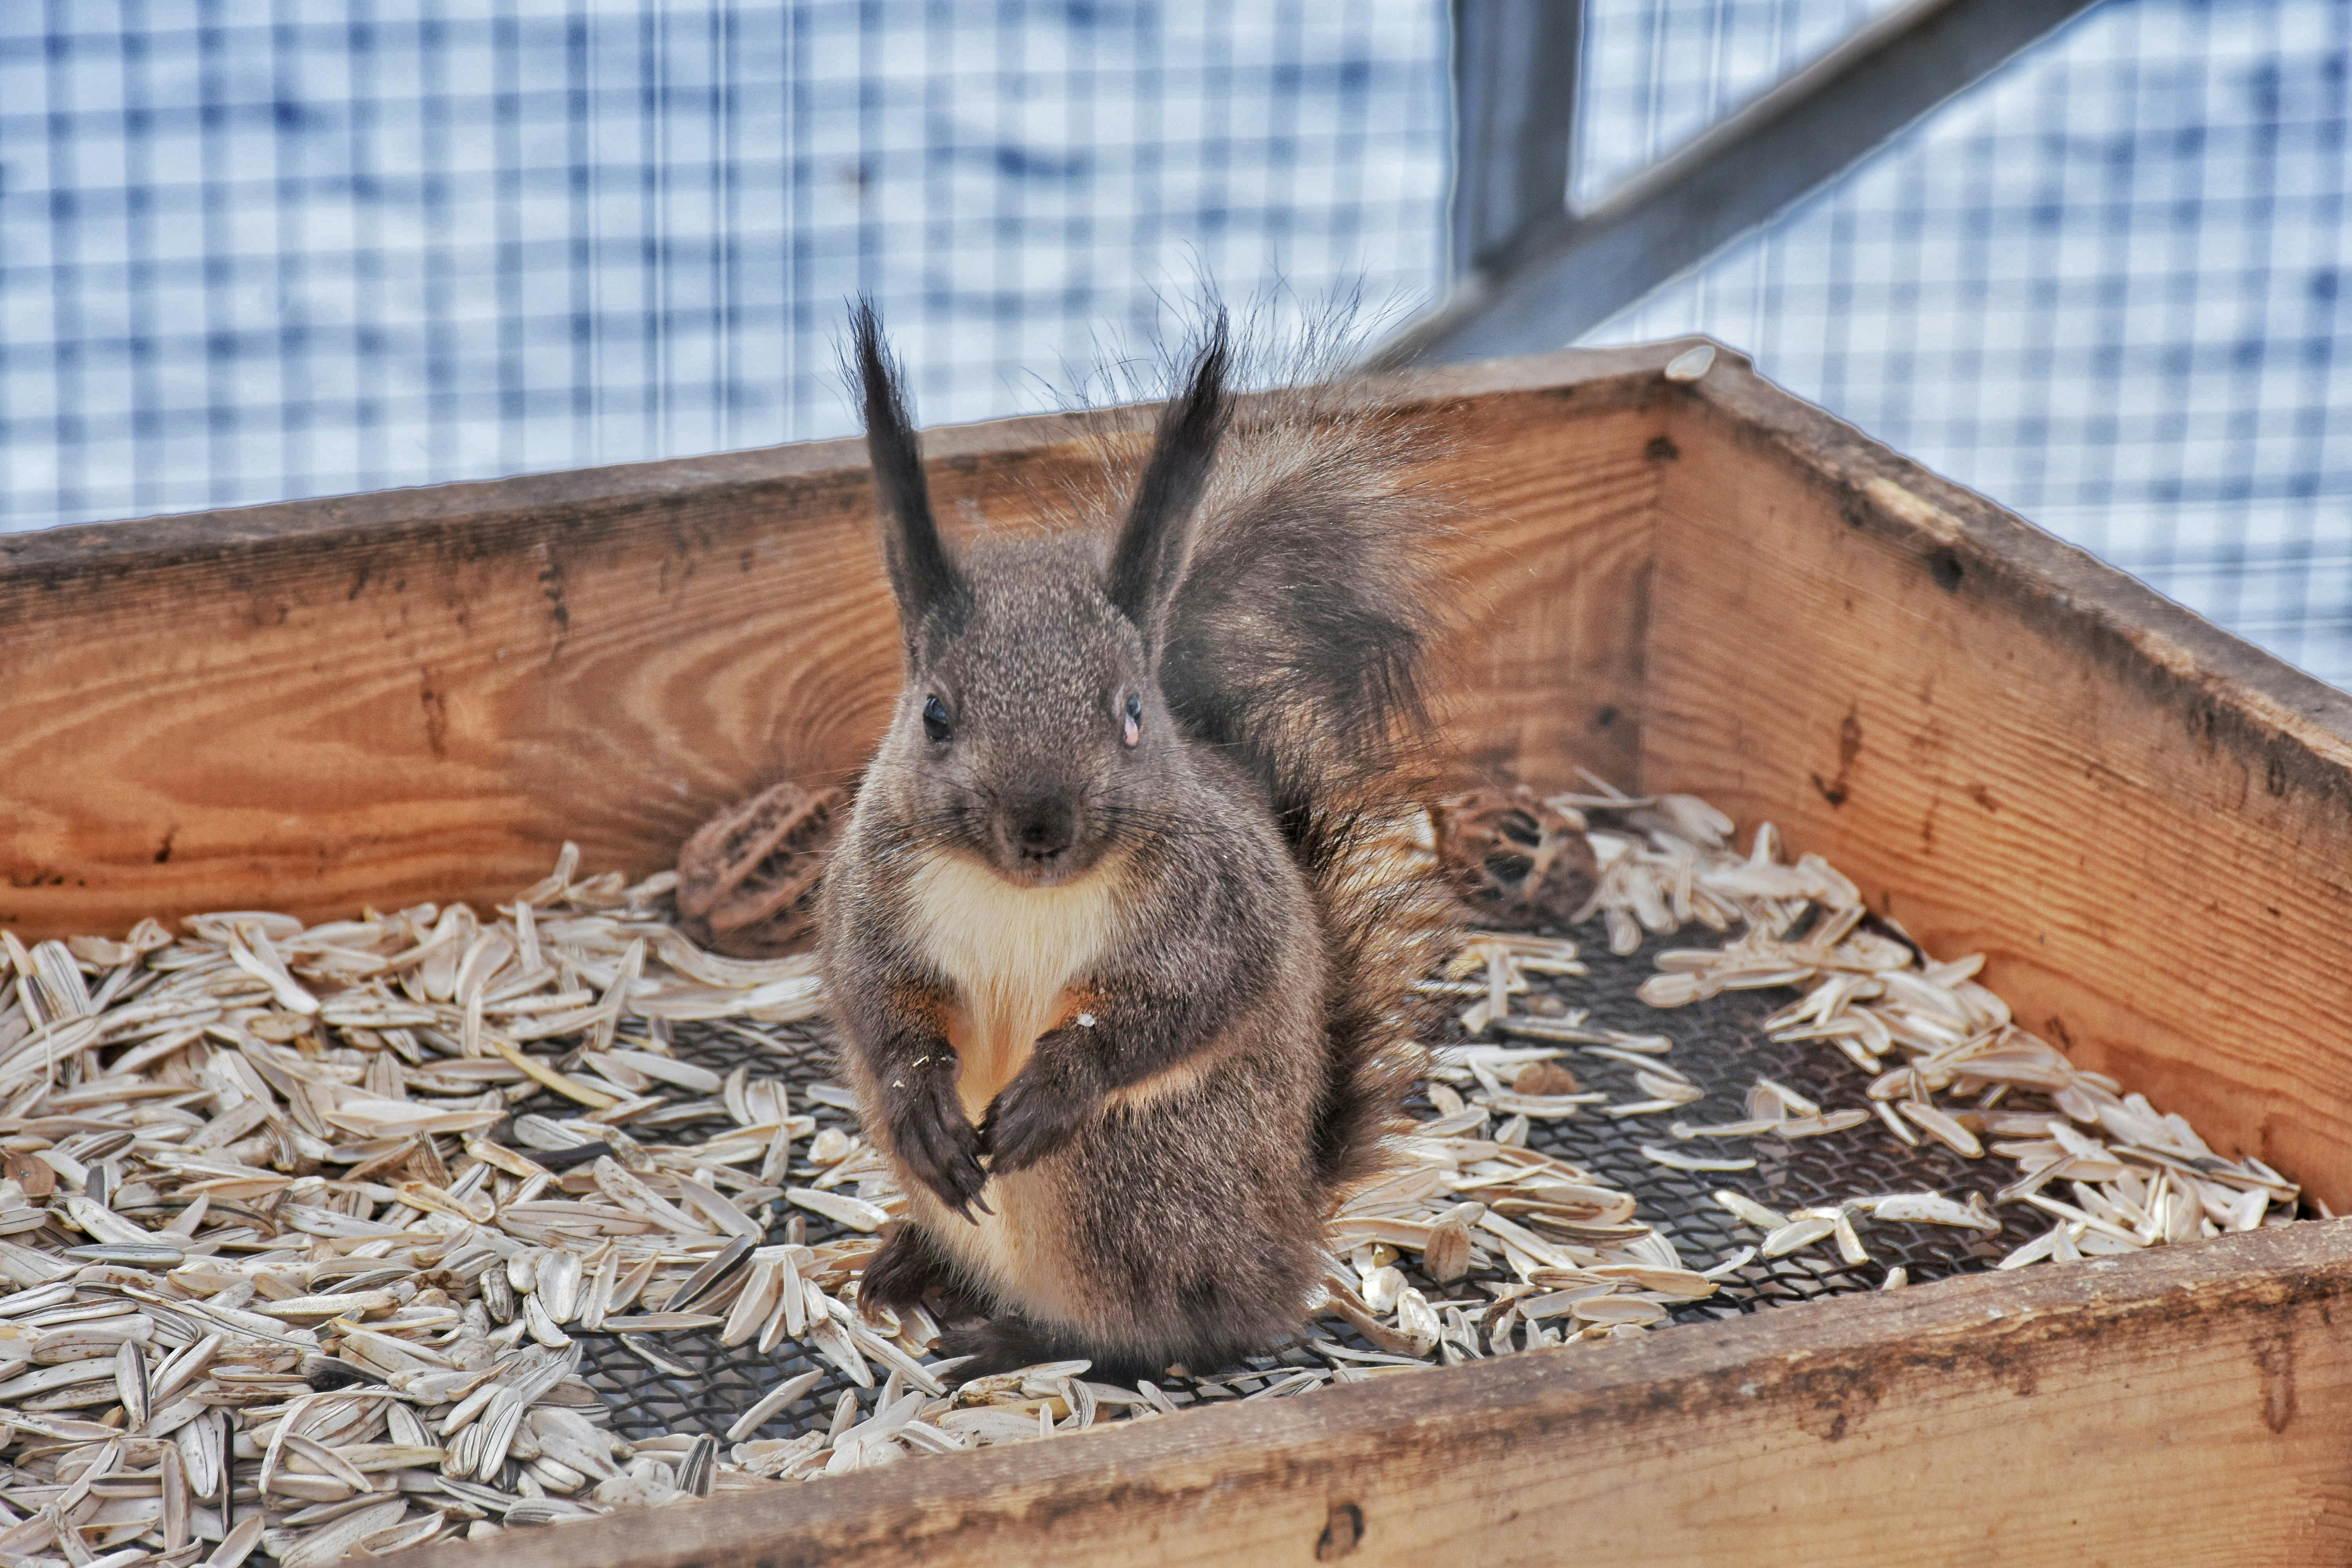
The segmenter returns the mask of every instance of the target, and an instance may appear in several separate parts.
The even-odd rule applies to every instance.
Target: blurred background
[[[0,8],[0,531],[670,456],[840,434],[855,427],[835,366],[844,299],[874,294],[908,362],[926,424],[1036,411],[1067,400],[1099,359],[1142,352],[1205,282],[1291,331],[1335,299],[1353,299],[1372,336],[1429,359],[1706,332],[1754,354],[1764,374],[2331,681],[2352,685],[2352,389],[2341,373],[2352,5],[2333,0],[14,0]]]

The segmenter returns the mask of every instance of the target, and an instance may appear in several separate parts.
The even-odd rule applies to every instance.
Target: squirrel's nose
[[[1049,797],[1027,802],[1014,808],[1011,816],[1011,836],[1016,847],[1025,856],[1045,858],[1068,848],[1074,840],[1075,815],[1068,800]]]

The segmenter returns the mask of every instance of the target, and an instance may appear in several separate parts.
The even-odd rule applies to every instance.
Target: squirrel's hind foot
[[[1006,1313],[980,1321],[944,1331],[938,1347],[941,1358],[971,1357],[949,1374],[948,1381],[958,1386],[974,1379],[1058,1361],[1086,1361],[1091,1363],[1086,1375],[1096,1381],[1128,1383],[1163,1375],[1163,1369],[1130,1358],[1105,1357],[1100,1352],[1015,1313]]]
[[[951,1373],[948,1380],[957,1386],[971,1380],[1057,1360],[1085,1359],[1083,1352],[1073,1352],[1066,1342],[1055,1341],[1048,1331],[1017,1314],[1005,1314],[944,1331],[937,1347],[942,1359],[970,1357]]]
[[[935,1288],[946,1298],[941,1309],[950,1318],[982,1310],[983,1305],[970,1292],[950,1259],[920,1226],[902,1219],[895,1224],[860,1277],[859,1300],[863,1306],[899,1312],[925,1304],[925,1297]]]
[[[1240,1347],[1202,1342],[1188,1356],[1150,1360],[1130,1352],[1110,1352],[1012,1312],[945,1331],[937,1347],[941,1358],[971,1357],[947,1375],[947,1381],[957,1386],[972,1380],[1053,1362],[1085,1361],[1091,1364],[1084,1375],[1092,1381],[1132,1386],[1139,1380],[1164,1381],[1171,1375],[1171,1364],[1181,1359],[1195,1373],[1222,1370],[1245,1354]],[[1173,1375],[1185,1375],[1181,1367]]]

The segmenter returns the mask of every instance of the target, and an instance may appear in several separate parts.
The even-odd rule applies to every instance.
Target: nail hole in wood
[[[1360,1542],[1363,1529],[1363,1518],[1360,1509],[1353,1503],[1343,1502],[1332,1505],[1325,1528],[1317,1542],[1316,1558],[1318,1562],[1332,1562],[1351,1553]]]

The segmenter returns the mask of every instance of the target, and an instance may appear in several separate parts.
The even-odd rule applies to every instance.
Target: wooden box
[[[1415,374],[1384,384],[1461,437],[1444,465],[1471,509],[1459,565],[1479,605],[1450,720],[1466,751],[1500,774],[1557,784],[1575,762],[1631,785],[1691,790],[1831,859],[1938,953],[1989,953],[1987,978],[2032,1029],[2189,1118],[2221,1152],[2258,1153],[2333,1205],[2351,1205],[2352,702],[1764,383],[1727,353],[1695,384],[1665,381],[1666,344]],[[1587,1352],[1546,1352],[898,1468],[743,1500],[504,1537],[496,1552],[517,1565],[1066,1563],[1644,1563],[1954,1561],[2033,1564],[2338,1562],[2352,1552],[2352,1335],[2340,1327],[2352,1232],[2313,1223],[2141,1255],[1848,1298]],[[707,813],[777,775],[846,775],[867,748],[894,690],[897,656],[859,447],[839,443],[0,538],[0,916],[21,937],[118,931],[143,915],[252,906],[324,914],[430,898],[491,900],[537,878],[567,837],[593,868],[656,870]],[[1031,419],[935,433],[928,447],[943,517],[1016,522],[1083,457],[1064,424]]]

